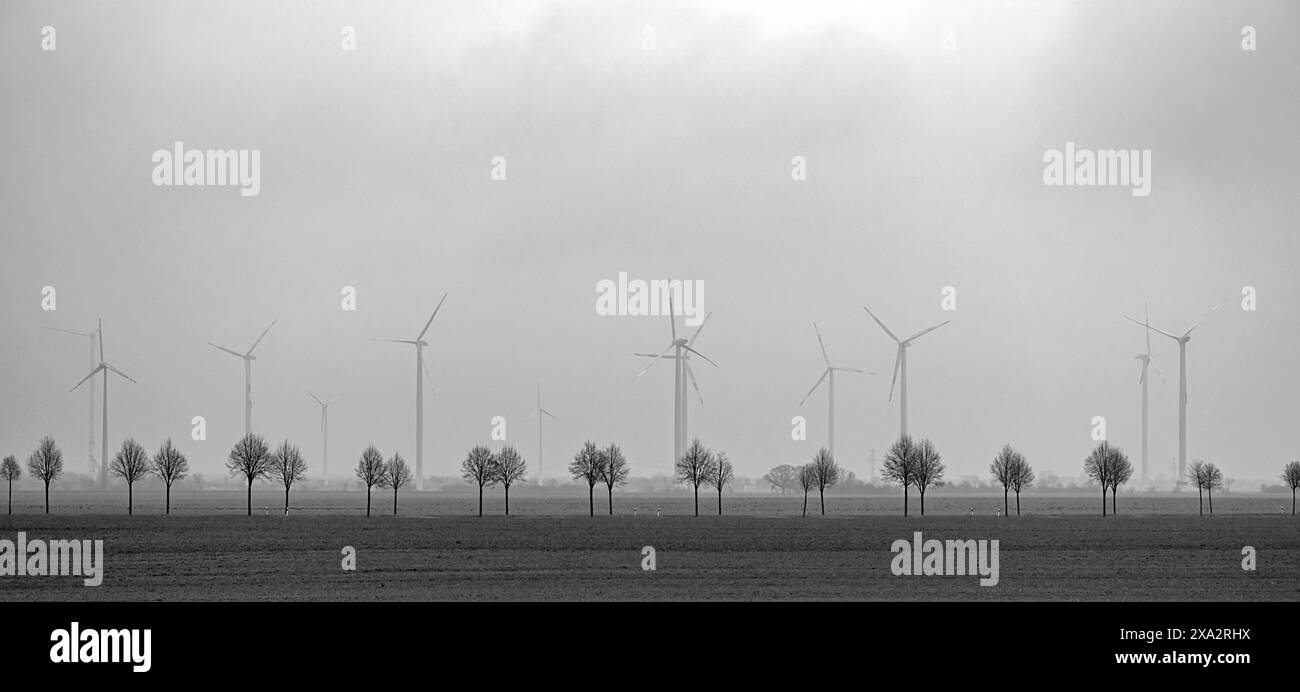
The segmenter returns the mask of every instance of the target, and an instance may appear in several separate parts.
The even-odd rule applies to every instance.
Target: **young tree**
[[[625,456],[618,444],[611,444],[603,450],[602,479],[607,486],[609,495],[609,512],[612,516],[612,494],[615,487],[626,484],[630,476],[630,470]]]
[[[0,462],[0,478],[8,482],[8,514],[12,515],[12,483],[21,476],[21,470],[15,458],[11,455],[4,457],[3,462]]]
[[[1210,514],[1213,515],[1213,499],[1212,501],[1213,490],[1223,488],[1223,475],[1220,469],[1214,463],[1208,463],[1205,467],[1205,486],[1207,493],[1208,505]]]
[[[713,474],[716,464],[716,460],[712,452],[705,447],[697,437],[688,447],[683,455],[675,464],[675,477],[678,482],[688,483],[693,486],[695,501],[695,516],[699,517],[698,491],[701,484],[706,483]]]
[[[995,457],[990,466],[990,473],[994,480],[1004,486],[1004,515],[1009,517],[1009,494],[1015,473],[1016,466],[1023,458],[1020,453],[1007,443]]]
[[[926,490],[932,486],[938,487],[944,485],[943,479],[945,468],[940,455],[931,440],[923,439],[915,448],[916,461],[913,480],[920,494],[920,508],[921,516],[924,516],[924,501]]]
[[[1100,485],[1102,490],[1102,514],[1106,517],[1106,495],[1115,474],[1114,459],[1114,448],[1106,441],[1102,441],[1093,449],[1085,460],[1084,467],[1085,474]]]
[[[798,468],[798,473],[797,480],[803,492],[803,505],[802,516],[806,518],[807,495],[809,491],[816,483],[816,473],[811,464],[806,464]]]
[[[38,447],[32,452],[27,462],[28,470],[31,475],[44,483],[45,491],[45,513],[49,515],[49,484],[63,473],[63,456],[52,437],[46,436],[38,443]]]
[[[271,469],[271,456],[269,448],[265,440],[260,436],[250,433],[238,441],[229,454],[226,466],[231,476],[243,476],[247,483],[247,515],[251,517],[251,487],[255,479],[268,477]]]
[[[363,451],[354,470],[356,478],[366,487],[367,499],[366,516],[369,517],[371,513],[371,492],[373,487],[382,485],[386,479],[387,467],[381,452],[371,444]]]
[[[506,444],[496,456],[495,465],[496,482],[503,486],[505,493],[505,514],[509,516],[509,492],[511,485],[526,478],[526,462],[517,450],[512,446]]]
[[[1023,456],[1019,455],[1014,468],[1011,481],[1011,487],[1017,498],[1017,516],[1020,516],[1020,495],[1023,490],[1031,486],[1035,480],[1035,474],[1031,466]]]
[[[584,480],[589,485],[589,516],[594,517],[594,485],[602,479],[604,471],[605,455],[593,442],[587,440],[576,454],[569,466],[569,471],[574,480]]]
[[[797,467],[787,464],[782,464],[771,469],[763,478],[772,488],[777,489],[783,494],[798,487],[798,477],[799,471]]]
[[[189,470],[186,456],[174,447],[170,438],[164,441],[152,461],[150,471],[165,483],[165,514],[170,514],[170,490],[174,483],[185,478]]]
[[[128,486],[128,515],[133,514],[133,484],[149,472],[150,458],[145,448],[132,438],[126,438],[110,464],[110,472],[123,478]]]
[[[293,483],[305,478],[307,470],[307,464],[299,449],[286,439],[276,449],[271,457],[269,475],[280,481],[284,485],[285,495],[284,513],[288,515],[290,487]]]
[[[1187,479],[1190,483],[1194,484],[1198,491],[1198,507],[1200,516],[1204,516],[1204,503],[1203,492],[1205,487],[1206,475],[1206,463],[1200,460],[1194,460],[1187,470]]]
[[[722,516],[722,496],[724,487],[734,479],[734,467],[724,450],[717,453],[711,474],[708,481],[717,491],[718,495],[718,515]]]
[[[483,487],[495,485],[496,465],[496,458],[488,447],[480,445],[471,449],[466,458],[462,463],[461,472],[462,478],[468,482],[477,484],[479,496],[478,516],[483,517]]]
[[[393,457],[387,462],[384,474],[380,482],[380,487],[392,489],[394,494],[394,515],[398,514],[398,493],[401,487],[409,484],[415,478],[409,466],[399,454],[395,453]]]
[[[1285,466],[1281,476],[1281,478],[1292,491],[1293,497],[1293,506],[1292,510],[1293,517],[1296,513],[1296,491],[1300,486],[1300,461],[1292,461]]]
[[[1124,484],[1131,478],[1133,471],[1133,466],[1124,453],[1118,448],[1112,447],[1112,456],[1113,474],[1111,480],[1112,515],[1117,514],[1116,505],[1117,486]]]
[[[909,435],[902,435],[891,447],[887,453],[881,469],[882,479],[900,485],[904,490],[904,516],[908,516],[908,489],[915,482],[916,452],[916,446]]]
[[[810,465],[814,475],[814,481],[818,488],[821,510],[821,514],[825,516],[824,499],[825,488],[835,485],[839,480],[840,470],[831,453],[824,446],[816,452]]]

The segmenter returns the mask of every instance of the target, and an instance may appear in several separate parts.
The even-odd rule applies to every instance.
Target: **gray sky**
[[[1120,319],[1149,299],[1153,325],[1181,332],[1220,299],[1228,301],[1189,343],[1189,456],[1216,461],[1231,476],[1271,476],[1295,456],[1297,311],[1300,50],[1294,41],[1300,8],[1285,2],[825,3],[698,3],[18,3],[0,3],[0,287],[0,452],[25,456],[43,434],[55,435],[75,471],[84,471],[86,394],[67,392],[88,370],[85,343],[39,327],[87,330],[103,316],[108,359],[140,383],[111,383],[111,448],[131,434],[151,448],[172,435],[198,472],[215,473],[243,428],[242,366],[204,342],[244,349],[277,317],[254,366],[254,428],[273,439],[293,438],[319,472],[318,409],[303,390],[331,398],[331,471],[349,469],[366,443],[414,459],[412,352],[369,338],[413,338],[444,291],[451,294],[427,338],[436,394],[426,398],[426,474],[451,474],[471,445],[488,442],[492,416],[507,416],[509,437],[534,464],[536,425],[524,422],[538,379],[557,422],[547,428],[547,475],[556,475],[583,439],[621,442],[637,475],[671,470],[672,370],[660,365],[636,383],[637,351],[661,350],[670,337],[663,317],[597,317],[595,283],[618,277],[703,279],[712,320],[697,346],[722,366],[696,368],[706,405],[691,401],[691,433],[728,452],[743,475],[807,459],[825,439],[825,393],[796,406],[822,369],[811,322],[818,321],[833,360],[881,374],[837,378],[837,456],[862,477],[871,448],[882,456],[898,429],[897,402],[886,401],[895,348],[860,309],[866,303],[898,333],[953,319],[909,352],[909,428],[936,441],[953,477],[985,471],[1003,442],[1016,443],[1039,469],[1077,475],[1095,415],[1106,415],[1110,439],[1137,460],[1141,329]],[[179,140],[194,148],[261,149],[261,195],[245,199],[233,188],[153,187],[151,154]],[[1042,154],[1069,141],[1083,148],[1152,149],[1153,192],[1142,199],[1121,188],[1044,187]],[[1177,449],[1177,345],[1158,336],[1153,351],[1169,382],[1151,383],[1151,467],[1165,474]],[[790,440],[790,417],[808,417],[809,440]],[[208,441],[191,442],[189,420],[207,416]],[[1258,311],[1240,310],[1241,286],[1258,288]],[[1241,26],[1257,27],[1259,51],[1241,50]],[[358,288],[358,311],[339,309],[342,286]],[[489,180],[491,158],[507,157],[508,181]],[[42,286],[58,288],[58,311],[40,310]],[[808,181],[790,180],[790,159],[807,157]],[[340,28],[356,26],[358,50],[340,50]],[[57,28],[57,51],[40,50],[42,26]],[[957,311],[940,310],[942,287],[957,288]],[[643,27],[655,27],[656,50],[642,49]],[[944,26],[953,27],[956,50],[941,48]]]

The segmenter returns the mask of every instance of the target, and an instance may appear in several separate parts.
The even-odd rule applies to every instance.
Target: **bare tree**
[[[1011,487],[1017,498],[1017,516],[1020,516],[1020,495],[1023,490],[1031,486],[1035,480],[1035,474],[1032,468],[1023,455],[1020,455],[1015,464],[1011,481]]]
[[[1281,476],[1281,478],[1292,491],[1293,497],[1293,506],[1292,511],[1293,517],[1296,513],[1296,491],[1300,486],[1300,461],[1292,461],[1285,466]]]
[[[784,494],[798,487],[798,468],[789,464],[782,464],[771,469],[763,476],[763,480],[769,484],[772,488],[778,489]]]
[[[1223,488],[1224,482],[1223,475],[1220,469],[1214,463],[1208,463],[1205,467],[1205,486],[1207,493],[1208,505],[1210,514],[1213,515],[1213,490]]]
[[[603,450],[602,479],[607,486],[609,495],[609,512],[612,516],[612,494],[615,487],[627,484],[630,474],[630,469],[626,458],[619,445],[612,443]]]
[[[477,484],[479,496],[478,516],[483,517],[483,487],[495,485],[496,463],[496,457],[488,447],[480,445],[471,449],[466,458],[462,463],[461,472],[462,478],[468,482]]]
[[[1004,486],[1004,515],[1009,517],[1009,493],[1016,471],[1016,465],[1023,459],[1022,455],[1009,444],[1006,444],[995,457],[990,466],[990,473],[994,480]]]
[[[928,439],[923,439],[915,448],[916,460],[913,481],[919,491],[921,516],[924,516],[924,501],[926,490],[932,486],[940,486],[945,485],[943,479],[945,468],[940,455],[932,442]]]
[[[839,481],[840,470],[832,454],[823,446],[815,454],[811,463],[815,483],[819,490],[821,514],[825,516],[824,497],[825,489],[834,485]]]
[[[717,490],[718,496],[718,515],[722,516],[722,496],[724,487],[734,479],[734,467],[724,450],[717,453],[711,474],[707,482]]]
[[[698,492],[700,485],[706,483],[713,474],[716,463],[713,453],[704,446],[697,437],[688,447],[681,458],[675,464],[675,477],[677,481],[690,484],[694,488],[695,506],[695,516],[699,517]]]
[[[133,514],[133,484],[149,472],[150,458],[144,447],[132,438],[126,438],[110,464],[110,472],[123,478],[128,486],[128,514]]]
[[[45,491],[45,513],[49,515],[49,487],[51,482],[63,474],[63,456],[52,437],[46,436],[38,443],[38,447],[32,452],[27,462],[28,471],[34,477],[39,479],[44,483]]]
[[[283,484],[285,493],[284,514],[288,514],[290,489],[293,483],[305,478],[307,470],[307,464],[298,447],[292,444],[286,439],[276,449],[271,457],[269,476],[273,476]]]
[[[575,480],[583,480],[589,485],[589,516],[594,517],[594,485],[602,480],[604,471],[605,455],[603,451],[597,448],[594,442],[586,441],[577,453],[568,468],[571,475]]]
[[[882,479],[900,485],[904,491],[904,516],[908,516],[908,494],[909,488],[915,481],[916,459],[916,446],[909,435],[902,435],[891,447],[887,453],[881,469]]]
[[[394,516],[398,514],[398,495],[400,488],[405,486],[414,480],[414,475],[409,466],[399,454],[395,453],[386,465],[383,477],[380,481],[380,487],[392,489],[394,494],[393,500]]]
[[[366,487],[367,499],[366,516],[369,517],[371,513],[371,491],[376,486],[380,486],[385,482],[387,469],[382,453],[372,445],[365,449],[359,459],[354,471],[356,478]]]
[[[1133,471],[1133,466],[1125,454],[1118,448],[1112,447],[1112,455],[1113,473],[1111,479],[1112,515],[1117,514],[1116,503],[1117,487],[1124,484],[1131,478]]]
[[[10,455],[4,458],[3,462],[0,462],[0,478],[8,482],[8,514],[12,515],[12,486],[13,482],[21,477],[21,470],[14,456]]]
[[[1115,474],[1115,468],[1113,459],[1115,450],[1107,441],[1102,441],[1093,449],[1085,460],[1084,467],[1085,474],[1100,485],[1102,490],[1102,514],[1106,517],[1106,495]]]
[[[152,460],[150,471],[165,483],[165,514],[170,514],[170,491],[173,484],[177,481],[184,479],[189,471],[188,462],[184,454],[174,447],[169,437],[162,444]]]
[[[513,446],[507,445],[496,455],[495,464],[496,482],[503,486],[505,493],[505,514],[509,516],[509,491],[512,484],[522,480],[526,477],[526,462],[518,451]]]
[[[229,454],[226,466],[231,476],[243,476],[247,483],[247,515],[251,517],[251,487],[254,481],[259,478],[267,478],[271,470],[271,456],[269,448],[263,437],[250,433],[238,441]]]
[[[1206,463],[1200,460],[1194,460],[1187,470],[1187,480],[1191,483],[1195,485],[1198,491],[1198,504],[1200,517],[1204,515],[1204,491],[1206,479]]]
[[[810,489],[816,485],[816,474],[811,464],[806,464],[798,468],[798,482],[803,492],[803,505],[802,516],[806,518],[807,499],[807,495]]]

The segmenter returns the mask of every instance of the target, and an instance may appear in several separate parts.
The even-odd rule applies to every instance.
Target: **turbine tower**
[[[823,341],[815,321],[813,324],[825,365],[821,376],[800,402],[801,407],[823,381],[828,381],[828,450],[834,457],[834,372],[839,371],[867,374],[864,370],[831,365]]]
[[[416,351],[416,469],[416,491],[423,491],[424,487],[423,456],[423,383],[424,369],[423,348],[429,344],[423,339],[446,298],[447,294],[445,293],[419,334],[414,340],[382,339],[371,339],[375,341],[409,344],[414,346]]]
[[[536,408],[525,416],[524,420],[527,420],[536,415],[538,419],[538,451],[537,455],[538,465],[538,486],[543,485],[544,477],[543,477],[542,454],[543,449],[542,444],[542,438],[543,418],[548,416],[554,420],[559,420],[542,406],[540,391],[540,381],[537,385],[537,401]]]
[[[325,485],[328,486],[328,451],[327,413],[330,402],[323,401],[315,395],[311,391],[307,391],[308,395],[320,405],[321,409],[322,452],[323,473],[322,478]]]
[[[278,320],[273,320],[246,352],[242,354],[231,349],[208,342],[210,346],[239,358],[244,361],[245,381],[245,436],[252,434],[252,409],[251,386],[251,362],[257,358],[251,354]]]
[[[1186,372],[1186,346],[1190,339],[1190,334],[1222,305],[1222,301],[1217,304],[1203,317],[1186,330],[1181,336],[1162,330],[1126,315],[1125,318],[1147,329],[1153,330],[1174,340],[1179,344],[1179,383],[1180,387],[1179,404],[1179,446],[1177,475],[1175,481],[1177,487],[1183,483],[1186,470],[1186,425],[1187,403]]]
[[[70,391],[74,391],[97,373],[103,372],[101,450],[102,450],[101,461],[107,462],[108,456],[108,375],[110,371],[133,383],[137,382],[121,371],[109,364],[104,357],[102,325],[102,319],[98,324],[97,332],[99,336],[99,351],[100,361],[83,380],[77,383]],[[107,463],[100,463],[98,469],[98,482],[101,487],[106,484],[106,475],[105,471]]]
[[[94,456],[95,446],[95,402],[96,384],[92,379],[88,392],[88,468],[92,477],[99,477],[98,464]],[[73,335],[89,338],[89,366],[93,369],[96,365],[96,339],[99,333],[98,328],[91,332],[80,332],[46,326],[46,329]]]
[[[1133,356],[1142,362],[1142,369],[1139,382],[1142,386],[1141,397],[1141,444],[1142,478],[1145,482],[1148,478],[1149,424],[1148,369],[1153,367],[1163,382],[1165,377],[1158,367],[1154,365],[1150,342],[1149,311],[1144,304],[1144,322],[1146,342],[1146,352]]]
[[[892,339],[897,343],[897,351],[889,398],[891,402],[895,384],[899,384],[900,398],[900,436],[907,434],[907,377],[906,358],[907,350],[913,341],[924,335],[949,323],[948,320],[922,330],[906,338],[901,340],[877,317],[869,309],[864,306],[864,310],[885,332]]]
[[[669,303],[669,312],[672,341],[660,354],[635,353],[636,356],[654,359],[673,359],[675,363],[674,394],[674,466],[684,453],[687,424],[687,407],[684,400],[686,377],[695,385],[694,376],[687,361],[688,353],[698,356],[715,367],[716,363],[696,350],[692,346],[711,316],[711,312],[695,331],[689,340],[678,337],[675,325],[675,317],[670,296]],[[643,376],[657,361],[653,360],[634,377],[634,381]],[[699,397],[698,385],[695,391]]]

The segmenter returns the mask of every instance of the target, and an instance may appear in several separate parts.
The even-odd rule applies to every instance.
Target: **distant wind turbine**
[[[307,394],[320,405],[321,409],[322,452],[322,460],[323,470],[322,477],[324,482],[328,484],[328,456],[327,452],[328,448],[327,413],[330,402],[323,401],[308,389]]]
[[[94,456],[95,440],[95,403],[96,383],[92,380],[88,390],[88,427],[89,431],[88,440],[88,453],[89,473],[94,477],[99,478],[99,465]],[[98,328],[94,331],[88,332],[80,332],[46,326],[46,329],[73,335],[89,338],[89,366],[93,369],[96,364],[96,339],[99,333]]]
[[[1149,309],[1144,305],[1144,321],[1146,344],[1146,352],[1133,356],[1142,362],[1142,369],[1139,381],[1142,387],[1141,396],[1141,430],[1141,445],[1142,477],[1145,481],[1148,477],[1149,424],[1148,369],[1153,367],[1164,382],[1164,374],[1154,365],[1150,342]]]
[[[424,338],[447,296],[446,292],[442,298],[419,334],[414,340],[383,339],[371,339],[374,341],[409,344],[414,346],[416,351],[416,489],[421,492],[424,488],[423,453],[423,378],[425,371],[423,355],[423,348],[428,345]]]
[[[710,312],[689,339],[679,338],[676,331],[671,295],[669,302],[669,312],[672,341],[660,354],[635,353],[636,356],[657,359],[671,359],[675,361],[674,400],[674,466],[685,452],[688,423],[685,386],[688,376],[699,398],[698,388],[688,362],[688,353],[698,356],[715,367],[716,363],[692,347],[711,316]],[[635,376],[634,381],[643,376],[656,361],[653,360]],[[671,350],[674,355],[668,355]]]
[[[877,317],[869,309],[864,306],[864,310],[898,345],[889,399],[891,402],[895,384],[899,384],[900,398],[900,436],[907,434],[907,366],[906,361],[907,349],[916,339],[949,323],[949,319],[920,331],[904,339],[900,339]]]
[[[242,354],[231,349],[208,342],[210,346],[239,358],[243,360],[245,373],[245,436],[252,434],[252,409],[251,386],[251,362],[257,358],[251,354],[278,320],[273,320],[246,352]]]
[[[834,375],[836,371],[850,372],[862,374],[867,374],[864,370],[832,365],[827,354],[823,341],[816,323],[813,324],[825,365],[826,366],[821,376],[800,402],[801,407],[823,381],[828,381],[828,451],[834,456]]]
[[[69,391],[74,391],[97,373],[103,372],[101,448],[102,452],[101,459],[104,463],[99,464],[98,484],[102,486],[106,484],[106,471],[108,455],[108,376],[109,372],[116,374],[133,383],[136,381],[107,362],[104,356],[102,324],[102,319],[98,324],[97,332],[99,336],[99,351],[100,361],[98,365],[91,370],[89,374]]]
[[[538,419],[538,451],[537,455],[538,465],[538,483],[540,487],[544,483],[542,460],[542,452],[543,448],[542,441],[543,417],[549,417],[555,420],[559,420],[542,406],[540,391],[540,381],[537,385],[537,401],[536,408],[527,415],[524,420],[527,420],[536,415]]]
[[[1186,370],[1186,346],[1190,339],[1190,334],[1222,305],[1222,300],[1203,317],[1186,330],[1181,336],[1150,326],[1148,322],[1141,322],[1130,316],[1124,315],[1126,319],[1139,325],[1175,340],[1179,345],[1179,376],[1180,380],[1179,413],[1179,447],[1176,483],[1182,484],[1186,471],[1186,425],[1187,403]]]

